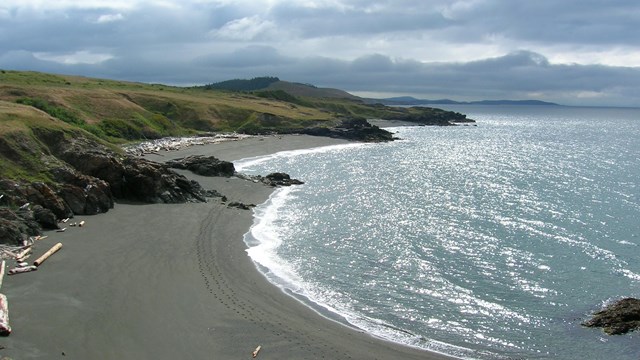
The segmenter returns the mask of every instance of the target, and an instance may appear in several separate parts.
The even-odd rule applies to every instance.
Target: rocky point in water
[[[593,318],[581,324],[587,327],[601,327],[606,334],[613,335],[624,334],[628,332],[633,331],[640,328],[640,300],[633,298],[624,298],[593,314]]]

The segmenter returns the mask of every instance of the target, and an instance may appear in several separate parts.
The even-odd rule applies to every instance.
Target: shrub
[[[70,124],[77,125],[86,125],[85,121],[72,112],[64,108],[54,105],[43,99],[25,98],[17,99],[17,103],[25,105],[34,107],[45,112],[51,116]]]

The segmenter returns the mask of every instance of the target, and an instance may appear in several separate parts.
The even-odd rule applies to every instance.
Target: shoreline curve
[[[48,233],[49,237],[36,250],[36,254],[59,240],[65,248],[46,262],[40,271],[6,278],[3,291],[9,299],[11,323],[15,333],[0,342],[2,356],[24,359],[48,359],[62,356],[72,359],[133,359],[137,358],[248,359],[257,346],[262,346],[258,358],[270,359],[452,359],[447,356],[387,341],[331,320],[317,313],[267,280],[246,253],[243,237],[253,223],[253,212],[230,208],[214,201],[200,204],[151,205],[118,204],[108,213],[97,216],[76,216],[75,221],[85,221],[85,226],[70,229],[63,233]],[[309,136],[295,135],[245,139],[241,141],[190,147],[179,151],[147,156],[153,160],[161,161],[193,154],[212,155],[228,161],[283,151],[342,143],[347,141]],[[216,189],[233,201],[258,204],[266,201],[274,189],[235,178],[207,178],[183,172],[207,189]]]

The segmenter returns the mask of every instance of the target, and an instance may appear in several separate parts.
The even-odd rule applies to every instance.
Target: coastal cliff
[[[368,123],[367,118],[404,120],[423,125],[448,125],[467,120],[462,114],[432,108],[398,108],[367,104],[356,96],[324,97],[314,93],[292,94],[280,89],[254,92],[185,88],[29,72],[2,70],[0,75],[0,155],[3,159],[0,165],[0,235],[4,242],[19,243],[25,236],[37,234],[41,228],[56,229],[59,220],[78,215],[91,215],[110,211],[116,200],[145,203],[169,203],[202,202],[213,196],[222,196],[214,190],[204,190],[200,185],[171,170],[168,165],[152,162],[123,151],[121,146],[128,143],[174,136],[193,136],[226,132],[250,134],[304,134],[370,142],[394,141],[392,133]],[[286,179],[265,178],[258,181],[273,184]]]
[[[0,215],[0,237],[5,243],[20,244],[25,236],[39,235],[40,227],[47,229],[57,229],[59,220],[77,215],[92,215],[106,212],[113,207],[116,199],[132,202],[151,203],[168,203],[203,202],[210,193],[206,191],[196,182],[188,179],[170,170],[168,166],[143,159],[117,153],[95,140],[82,136],[70,136],[61,130],[35,129],[33,141],[21,143],[23,148],[46,157],[46,168],[42,171],[50,181],[30,181],[26,179],[1,179],[0,184],[0,205],[3,210]]]

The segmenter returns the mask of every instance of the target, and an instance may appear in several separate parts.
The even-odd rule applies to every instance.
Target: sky
[[[634,0],[214,0],[0,0],[0,69],[27,70],[174,85],[201,85],[231,79],[276,76],[284,80],[342,89],[358,95],[370,97],[409,96],[425,99],[447,98],[461,101],[491,99],[536,99],[570,105],[611,106],[640,106],[640,1]]]

